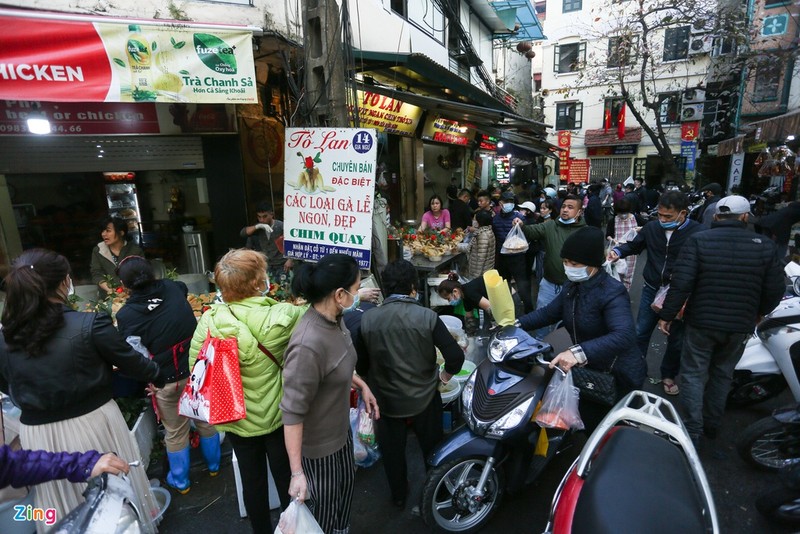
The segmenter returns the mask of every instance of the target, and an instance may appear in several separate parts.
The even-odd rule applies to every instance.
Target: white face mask
[[[68,297],[74,295],[75,291],[73,283],[71,277],[68,277],[68,288],[67,293]]]
[[[565,265],[564,267],[565,273],[568,279],[573,282],[582,282],[588,280],[591,276],[589,273],[589,268],[585,266],[586,267],[571,267]]]

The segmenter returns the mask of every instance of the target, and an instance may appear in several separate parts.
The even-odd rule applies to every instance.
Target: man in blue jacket
[[[502,194],[500,201],[500,210],[492,220],[492,227],[495,235],[496,249],[496,264],[499,275],[509,282],[514,279],[516,283],[516,288],[523,303],[525,314],[534,310],[531,281],[531,271],[527,266],[525,251],[511,254],[504,254],[500,252],[509,232],[514,226],[514,220],[519,219],[524,220],[525,216],[515,209],[516,205],[515,196],[512,191],[507,191]]]
[[[735,366],[743,352],[746,340],[751,335],[759,317],[771,311],[779,303],[784,290],[783,272],[775,256],[775,244],[769,239],[748,230],[746,222],[751,205],[744,197],[733,195],[719,200],[711,230],[694,234],[686,241],[673,271],[672,282],[660,314],[659,328],[671,337],[675,317],[685,302],[685,344],[682,365],[683,405],[685,411],[684,424],[696,446],[702,434],[714,440],[720,426]]]
[[[675,262],[683,245],[690,236],[705,228],[695,221],[688,219],[688,201],[685,195],[676,191],[670,191],[661,196],[658,206],[658,220],[647,223],[633,240],[614,248],[607,258],[612,262],[631,255],[637,255],[647,249],[647,260],[643,273],[644,279],[637,318],[637,345],[646,359],[652,333],[658,323],[658,316],[651,306],[659,289],[663,286],[669,285]],[[683,321],[676,321],[668,338],[667,347],[660,368],[662,382],[665,393],[676,396],[679,392],[675,379],[680,369],[681,352],[683,343]]]

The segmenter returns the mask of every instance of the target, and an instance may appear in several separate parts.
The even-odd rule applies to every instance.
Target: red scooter
[[[545,534],[615,534],[625,532],[645,532],[649,534],[700,533],[718,534],[718,522],[710,488],[696,451],[674,407],[664,398],[642,391],[633,391],[619,401],[590,436],[581,453],[562,480],[554,497]]]

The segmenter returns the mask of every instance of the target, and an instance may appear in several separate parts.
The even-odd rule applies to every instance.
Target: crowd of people
[[[442,438],[442,402],[438,387],[460,371],[465,356],[436,311],[419,303],[419,276],[412,263],[402,259],[391,262],[380,273],[384,300],[380,306],[369,304],[376,292],[360,288],[362,274],[354,257],[331,254],[314,263],[290,263],[279,250],[282,225],[270,205],[258,205],[258,223],[241,230],[247,246],[227,253],[216,263],[214,278],[222,298],[196,321],[186,301],[186,285],[156,278],[151,265],[124,241],[125,231],[109,221],[97,253],[98,273],[116,277],[130,298],[116,316],[116,327],[106,314],[74,312],[67,304],[72,288],[69,262],[57,253],[39,249],[25,251],[14,263],[4,282],[7,295],[0,334],[0,387],[22,409],[20,438],[25,449],[86,453],[58,459],[63,479],[45,482],[36,493],[37,506],[57,509],[60,518],[81,502],[82,481],[99,471],[119,472],[140,455],[111,396],[111,367],[147,383],[164,427],[169,470],[165,483],[180,493],[189,492],[189,426],[195,425],[210,477],[220,472],[220,432],[225,432],[239,461],[245,507],[254,532],[273,532],[269,509],[268,468],[277,485],[283,510],[294,500],[307,503],[324,532],[347,533],[355,479],[354,449],[348,410],[352,388],[358,391],[375,423],[391,502],[403,509],[410,484],[405,450],[408,428],[417,434],[422,460]],[[690,219],[687,195],[677,191],[656,192],[638,182],[619,188],[605,180],[582,190],[575,186],[518,192],[506,190],[448,192],[449,208],[434,194],[420,228],[464,228],[470,236],[461,248],[468,256],[463,277],[452,275],[438,286],[438,294],[454,307],[464,304],[468,330],[475,311],[492,312],[482,274],[496,267],[519,298],[518,325],[543,337],[559,322],[571,337],[571,345],[552,360],[565,371],[581,365],[614,374],[619,397],[644,385],[651,336],[656,326],[669,337],[659,374],[665,395],[680,395],[686,426],[694,442],[717,436],[733,368],[756,321],[776,305],[784,291],[779,252],[773,239],[752,233],[749,201],[737,195],[721,196],[721,188],[706,187],[708,201],[697,220]],[[178,398],[207,338],[236,339],[246,417],[214,427],[177,414]],[[147,519],[156,509],[143,466],[129,468],[136,498]],[[266,296],[272,279],[293,270],[292,292],[307,304],[282,303]],[[636,321],[628,292],[634,279],[636,256],[647,251]],[[580,411],[588,432],[605,416],[608,407],[581,400]],[[504,254],[503,242],[516,227],[529,243],[528,251]],[[148,356],[138,353],[125,338],[138,337]],[[145,520],[144,531],[153,533],[157,525]],[[12,469],[1,480],[18,480]],[[437,365],[437,348],[445,362]]]

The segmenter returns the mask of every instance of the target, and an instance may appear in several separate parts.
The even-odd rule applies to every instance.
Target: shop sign
[[[686,171],[695,171],[696,145],[694,141],[681,141],[681,148],[680,152],[681,156],[686,159]]]
[[[416,129],[423,111],[420,107],[412,105],[396,99],[375,93],[357,90],[359,118],[360,126],[366,128],[373,128],[386,133],[410,137],[414,137]],[[353,108],[350,105],[351,125],[355,125],[352,119]]]
[[[433,141],[450,144],[465,146],[472,142],[476,133],[473,124],[461,123],[434,115],[431,115],[426,121],[423,129],[421,138],[425,140]]]
[[[376,130],[356,128],[290,128],[286,130],[284,180],[284,238],[285,256],[292,258],[316,261],[329,254],[336,253],[348,254],[357,260],[361,269],[369,269],[371,256],[372,226],[377,153]]]
[[[633,144],[627,145],[605,146],[591,147],[587,147],[587,156],[610,156],[633,155],[637,154],[638,146],[639,145]]]
[[[106,22],[97,22],[72,15],[66,20],[20,15],[20,11],[0,10],[0,99],[9,100],[24,99],[66,102],[142,102],[257,103],[257,93],[251,31],[179,24],[165,25],[146,21],[136,22],[110,19]]]
[[[588,183],[590,174],[591,160],[587,159],[572,159],[569,163],[569,177],[568,179],[570,183]]]
[[[497,144],[499,140],[497,137],[490,136],[483,134],[479,134],[479,150],[483,151],[492,152],[496,152],[497,148]]]
[[[731,155],[729,176],[727,189],[730,190],[740,185],[742,178],[745,154],[742,151]]]
[[[690,122],[685,122],[681,124],[681,141],[694,141],[699,135],[700,121],[692,121]]]
[[[52,135],[92,135],[214,133],[236,132],[235,109],[231,104],[168,104],[145,103],[84,102],[78,103],[62,102],[1,101],[0,106],[0,135],[35,135],[28,132],[27,119],[35,116],[48,119]]]
[[[759,143],[754,143],[747,146],[746,151],[748,153],[758,153],[767,148],[768,144],[767,142],[757,142]]]

